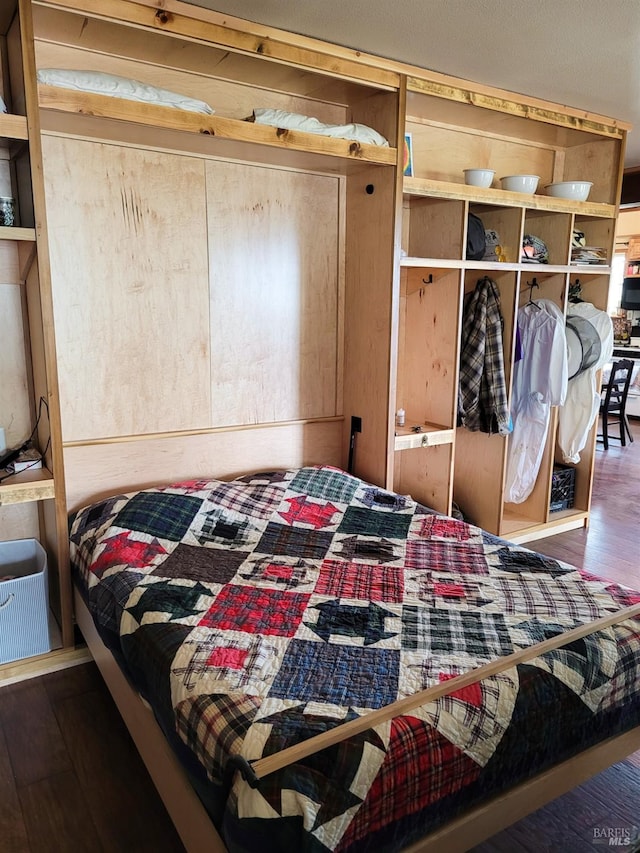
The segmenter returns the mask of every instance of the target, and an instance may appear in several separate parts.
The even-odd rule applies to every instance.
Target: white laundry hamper
[[[45,653],[51,650],[48,622],[47,556],[41,544],[35,538],[0,542],[0,664]]]

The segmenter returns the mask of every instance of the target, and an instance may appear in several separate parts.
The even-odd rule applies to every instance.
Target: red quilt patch
[[[449,694],[450,697],[455,698],[474,706],[481,707],[483,700],[482,688],[479,682],[474,683],[456,690]],[[442,682],[450,680],[457,676],[450,673],[439,673],[439,681]]]
[[[211,607],[198,624],[210,628],[239,631],[248,633],[289,637],[294,635],[301,620],[310,595],[276,590],[271,588],[263,589],[228,584],[220,592]]]
[[[347,849],[350,845],[402,817],[416,812],[472,783],[479,775],[482,768],[427,723],[412,716],[402,716],[392,720],[390,741],[385,760],[362,806],[358,811],[338,847],[338,851]]]
[[[243,649],[234,647],[221,647],[215,648],[207,660],[207,665],[214,667],[222,667],[239,670],[243,668],[246,659],[249,653],[247,649]]]
[[[441,572],[485,575],[489,574],[488,566],[483,546],[479,544],[432,539],[420,540],[407,540],[406,547],[406,567],[414,569],[422,569],[434,572]]]
[[[274,563],[270,563],[263,571],[263,578],[267,579],[290,580],[294,573],[294,568],[293,566]]]
[[[403,574],[396,567],[332,560],[323,560],[315,592],[320,595],[325,595],[344,598],[391,603],[403,602]]]
[[[419,536],[426,538],[439,538],[453,540],[460,542],[468,541],[470,537],[470,531],[468,525],[456,519],[431,515],[425,518],[422,523],[419,529]]]
[[[461,598],[465,596],[465,590],[463,586],[459,584],[447,583],[434,583],[433,590],[435,595],[446,597],[459,597]]]
[[[129,539],[128,533],[122,533],[106,540],[104,549],[90,567],[90,572],[101,578],[105,571],[114,566],[126,565],[136,568],[148,568],[153,559],[160,554],[167,554],[166,550],[157,542],[145,542]]]
[[[285,501],[290,505],[286,512],[280,512],[281,517],[291,524],[297,523],[302,524],[309,524],[315,529],[320,529],[330,525],[334,515],[340,510],[331,503],[324,504],[320,504],[308,501],[305,497],[296,497],[294,498],[289,498]]]

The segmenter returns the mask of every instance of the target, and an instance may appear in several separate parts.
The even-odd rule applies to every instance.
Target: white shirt
[[[568,376],[567,355],[566,351],[565,318],[560,308],[549,299],[541,299],[534,303],[525,305],[518,311],[518,325],[520,332],[523,358],[514,365],[513,393],[512,398],[514,402],[528,394],[539,393],[543,401],[553,405],[562,405],[566,399]]]
[[[529,497],[535,485],[546,443],[552,405],[559,405],[566,400],[568,373],[564,316],[559,307],[549,300],[541,299],[533,304],[526,304],[518,311],[518,325],[520,332],[523,358],[514,365],[514,373],[511,410],[514,432],[509,436],[505,499],[509,503],[521,503]]]

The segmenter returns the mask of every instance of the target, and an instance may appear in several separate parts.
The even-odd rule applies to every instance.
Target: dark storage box
[[[571,508],[574,506],[575,479],[575,467],[555,465],[553,470],[550,503],[550,511],[554,512]]]

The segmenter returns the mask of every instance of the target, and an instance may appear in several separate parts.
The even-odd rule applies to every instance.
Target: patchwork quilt
[[[640,601],[639,594],[505,541],[330,467],[309,467],[221,481],[193,481],[116,496],[81,510],[73,520],[70,533],[73,572],[101,635],[137,689],[149,703],[231,851],[397,851],[472,806],[599,741],[640,724],[640,620],[626,621],[429,703],[253,783],[243,769],[253,761],[495,659]]]

